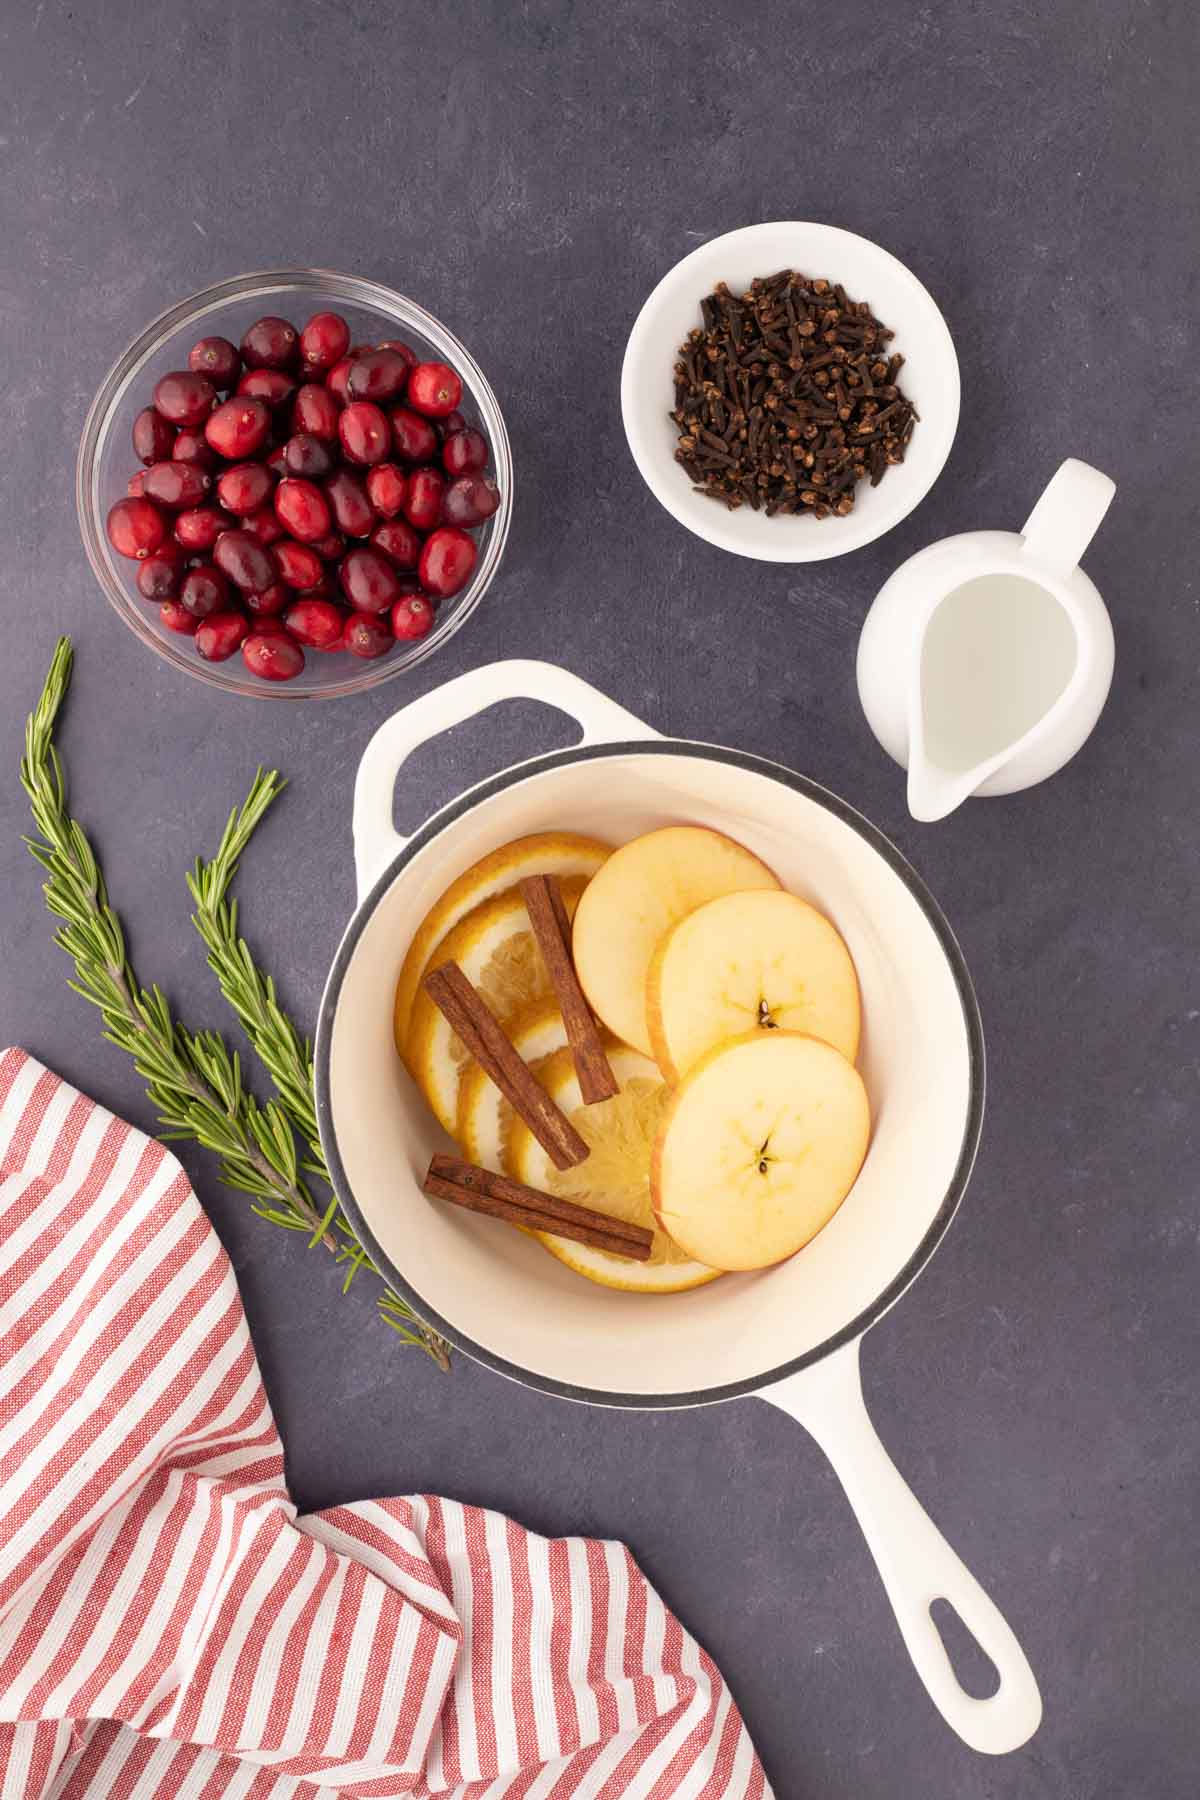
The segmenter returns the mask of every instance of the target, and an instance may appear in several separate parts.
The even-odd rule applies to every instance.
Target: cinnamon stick
[[[650,1257],[653,1234],[645,1228],[543,1192],[439,1152],[433,1157],[423,1185],[425,1194],[482,1214],[537,1231],[549,1232],[607,1252],[644,1262]]]
[[[558,1221],[595,1225],[609,1234],[623,1237],[636,1244],[652,1242],[653,1232],[635,1223],[533,1188],[505,1176],[444,1153],[435,1153],[431,1161],[430,1173],[485,1194],[531,1207]]]
[[[590,1153],[586,1143],[547,1092],[540,1085],[484,1001],[456,963],[451,961],[424,975],[423,986],[473,1058],[478,1062],[546,1151],[557,1169],[563,1170],[584,1161]]]
[[[547,968],[561,1012],[583,1101],[589,1105],[612,1097],[619,1093],[619,1085],[608,1061],[597,1026],[576,975],[571,952],[571,930],[557,877],[543,874],[522,879],[520,888],[535,936]]]

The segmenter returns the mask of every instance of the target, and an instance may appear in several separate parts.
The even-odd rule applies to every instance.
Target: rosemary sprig
[[[316,1119],[312,1049],[278,1002],[273,978],[259,967],[238,928],[238,901],[228,893],[249,839],[285,785],[276,772],[259,770],[243,806],[232,810],[216,853],[209,861],[198,858],[186,881],[195,907],[192,921],[208,950],[208,964],[256,1054],[271,1077],[279,1105],[308,1153],[302,1165],[305,1173],[320,1180],[332,1194],[321,1225],[342,1237],[347,1289],[360,1267],[383,1278],[339,1207],[328,1172]],[[419,1343],[444,1367],[448,1367],[448,1345],[420,1321],[394,1289],[387,1287],[377,1301],[384,1321],[407,1342]]]
[[[220,1155],[223,1180],[273,1205],[290,1228],[314,1231],[322,1222],[298,1170],[290,1129],[280,1106],[260,1107],[243,1087],[240,1062],[215,1032],[190,1033],[174,1020],[161,989],[141,985],[131,964],[119,916],[109,903],[104,880],[87,837],[67,810],[65,778],[53,739],[54,726],[69,684],[73,657],[69,640],[59,640],[43,692],[27,726],[21,777],[40,838],[25,838],[28,848],[47,874],[44,890],[49,910],[63,921],[54,939],[73,959],[77,978],[69,985],[102,1012],[105,1037],[131,1055],[145,1081],[167,1138],[193,1137]]]
[[[250,1194],[260,1215],[322,1244],[352,1272],[369,1259],[334,1207],[318,1207],[305,1177],[316,1172],[310,1160],[301,1163],[283,1093],[263,1106],[244,1088],[240,1059],[214,1031],[192,1033],[175,1019],[160,988],[142,986],[130,960],[120,919],[109,901],[105,883],[87,836],[68,810],[65,777],[52,736],[70,681],[73,655],[69,639],[57,643],[41,697],[27,722],[20,776],[39,836],[23,840],[46,874],[44,889],[48,909],[62,921],[54,940],[73,960],[76,979],[68,984],[101,1012],[105,1038],[127,1052],[146,1084],[166,1139],[192,1139],[217,1154],[225,1184]],[[445,1366],[441,1340],[428,1341],[409,1330],[403,1301],[388,1292],[381,1303],[381,1314],[405,1341],[418,1343]],[[271,775],[258,817],[278,790],[278,776]],[[242,844],[257,821],[252,818]]]

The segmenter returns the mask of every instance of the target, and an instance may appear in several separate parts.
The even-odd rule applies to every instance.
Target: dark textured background
[[[367,1287],[342,1300],[330,1267],[249,1214],[199,1153],[184,1158],[235,1260],[301,1504],[426,1488],[506,1508],[534,1528],[619,1535],[725,1668],[785,1800],[1194,1797],[1197,1763],[1200,1246],[1196,1200],[1196,471],[1196,10],[1184,0],[1055,0],[854,7],[497,1],[475,8],[354,3],[8,4],[0,22],[0,595],[0,1032],[148,1128],[139,1081],[68,989],[21,834],[18,735],[58,631],[74,635],[79,669],[62,740],[79,814],[96,835],[144,977],[160,979],[191,1023],[222,1020],[188,916],[183,874],[263,760],[293,781],[244,871],[244,921],[306,1023],[352,901],[348,802],[357,755],[388,711],[461,669],[513,652],[560,660],[669,733],[712,737],[784,760],[847,795],[909,852],[949,912],[979,984],[992,1080],[982,1157],[959,1221],[918,1286],[867,1340],[866,1386],[883,1435],[950,1538],[1006,1610],[1043,1683],[1046,1722],[1029,1748],[999,1763],[973,1757],[940,1724],[914,1678],[857,1530],[819,1453],[783,1415],[758,1402],[657,1417],[578,1409],[513,1387],[461,1360],[448,1378],[377,1325]],[[445,653],[401,685],[315,709],[226,701],[160,667],[114,620],[84,563],[71,500],[74,450],[86,405],[115,353],[166,303],[234,271],[309,261],[372,275],[420,299],[469,343],[497,388],[512,434],[521,491],[507,560],[484,608]],[[946,312],[963,367],[963,426],[937,489],[897,531],[850,558],[791,571],[732,558],[687,536],[651,500],[626,453],[617,404],[619,359],[632,316],[659,275],[703,238],[763,217],[820,217],[875,237],[919,273]],[[1110,471],[1119,497],[1087,560],[1117,626],[1117,681],[1100,727],[1076,762],[1045,787],[917,828],[856,704],[852,653],[868,601],[901,558],[946,532],[1017,526],[1064,454]],[[412,824],[470,779],[566,737],[558,716],[516,706],[428,752],[403,787],[401,815]]]

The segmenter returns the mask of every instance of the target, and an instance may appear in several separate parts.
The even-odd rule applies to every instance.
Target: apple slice
[[[856,970],[845,944],[831,922],[805,901],[787,892],[763,889],[725,895],[698,908],[672,928],[661,941],[652,960],[647,981],[647,1020],[654,1056],[668,1082],[677,1082],[713,1046],[751,1030],[790,1030],[821,1038],[854,1062],[859,1042],[860,1008]]]
[[[660,1127],[651,1163],[651,1198],[657,1222],[688,1255],[709,1266],[729,1271],[767,1267],[793,1255],[825,1225],[852,1187],[866,1152],[871,1124],[865,1088],[854,1066],[825,1042],[796,1032],[753,1032],[714,1048],[694,1066],[674,1093]]]
[[[573,950],[579,980],[594,1012],[615,1035],[648,1056],[653,1054],[646,1014],[647,973],[656,948],[667,930],[696,908],[719,896],[745,889],[780,889],[778,879],[758,857],[718,831],[684,824],[652,831],[615,850],[593,877],[580,902],[574,923]]]

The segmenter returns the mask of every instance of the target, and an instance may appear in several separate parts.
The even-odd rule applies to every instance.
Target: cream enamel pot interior
[[[977,1007],[961,954],[936,904],[895,848],[842,800],[778,765],[736,751],[665,739],[574,676],[543,663],[508,661],[465,674],[396,713],[373,737],[360,764],[353,807],[359,905],[339,948],[322,1003],[315,1060],[321,1137],[342,1204],[412,1307],[465,1353],[508,1377],[573,1401],[636,1408],[684,1407],[755,1395],[781,1407],[808,1428],[832,1461],[861,1524],[916,1668],[945,1720],[976,1750],[1001,1754],[1026,1742],[1041,1718],[1039,1691],[1023,1652],[1001,1614],[920,1507],[887,1456],[863,1408],[857,1340],[915,1278],[954,1216],[976,1153],[983,1107],[983,1047]],[[792,1260],[757,1275],[732,1275],[692,1292],[655,1299],[587,1284],[521,1234],[425,1199],[420,1184],[432,1151],[449,1146],[393,1051],[391,999],[414,928],[449,881],[490,849],[532,831],[569,828],[616,842],[681,819],[721,828],[764,858],[787,886],[829,913],[845,937],[860,973],[865,1028],[860,1064],[873,1104],[873,1140],[855,1187],[827,1227]],[[516,765],[446,806],[407,842],[392,827],[394,784],[406,757],[425,740],[507,698],[534,697],[573,716],[584,731],[579,746]],[[959,1684],[929,1609],[936,1598],[948,1600],[994,1663],[1000,1683],[991,1698],[971,1697]]]

